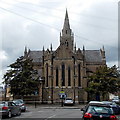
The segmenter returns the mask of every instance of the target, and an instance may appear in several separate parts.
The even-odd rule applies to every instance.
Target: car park
[[[1,107],[0,111],[0,115],[3,117],[7,117],[10,118],[14,115],[21,115],[21,110],[19,106],[17,105],[12,101],[2,101],[0,104],[0,109]]]
[[[13,101],[15,104],[20,106],[22,112],[23,110],[25,112],[27,108],[25,105],[24,101],[21,99],[15,99],[17,100],[13,100]]]
[[[120,106],[114,102],[108,101],[102,101],[103,103],[111,106],[113,110],[116,115],[120,114]]]
[[[80,109],[83,111],[83,115],[82,119],[85,120],[117,120],[116,116],[115,115],[111,106],[106,104],[103,104],[103,102],[96,102],[95,100],[95,103],[93,102],[88,103],[88,105],[86,105],[84,109]]]
[[[73,98],[66,98],[64,101],[64,105],[73,105],[74,103],[72,99]]]

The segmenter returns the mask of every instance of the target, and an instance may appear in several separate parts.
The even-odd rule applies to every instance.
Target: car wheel
[[[11,118],[12,116],[12,114],[10,110],[8,113],[8,118]]]

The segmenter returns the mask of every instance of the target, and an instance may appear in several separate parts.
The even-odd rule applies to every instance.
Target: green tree
[[[96,72],[91,75],[88,79],[89,79],[88,83],[88,87],[85,89],[89,94],[89,95],[93,97],[92,95],[96,96],[97,95],[102,95],[103,99],[107,98],[106,97],[106,95],[110,94],[108,93],[112,93],[114,94],[116,92],[120,91],[120,79],[119,75],[120,75],[118,70],[116,66],[115,65],[110,68],[106,66],[99,67],[96,71]]]
[[[39,77],[37,72],[38,71],[33,69],[33,65],[32,60],[28,58],[25,58],[22,56],[18,58],[15,63],[9,65],[8,67],[10,67],[10,70],[7,71],[3,78],[4,78],[4,82],[5,84],[10,86],[11,90],[10,88],[10,93],[14,95],[12,96],[16,96],[17,95],[23,97],[25,95],[30,95],[36,93],[34,92],[38,92],[39,81]]]

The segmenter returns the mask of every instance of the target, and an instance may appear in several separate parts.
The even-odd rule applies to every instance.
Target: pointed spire
[[[51,44],[51,47],[50,48],[52,52],[52,42]]]
[[[63,29],[66,29],[64,30],[69,29],[70,29],[69,19],[67,10],[66,8],[66,12],[65,16]]]
[[[27,47],[25,45],[24,56],[28,55],[27,54]]]
[[[44,45],[43,47],[43,56],[44,54]]]
[[[85,48],[83,44],[83,51],[85,51]]]
[[[75,53],[76,51],[76,42],[74,47]]]
[[[104,44],[102,50],[105,51],[104,46]]]
[[[66,10],[65,19],[69,19],[68,16],[67,7]]]

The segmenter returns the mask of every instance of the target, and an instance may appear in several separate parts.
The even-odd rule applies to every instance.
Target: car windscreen
[[[104,114],[113,114],[113,111],[111,107],[103,106],[89,106],[87,112],[90,113]]]
[[[68,98],[65,100],[73,100],[69,98]]]

